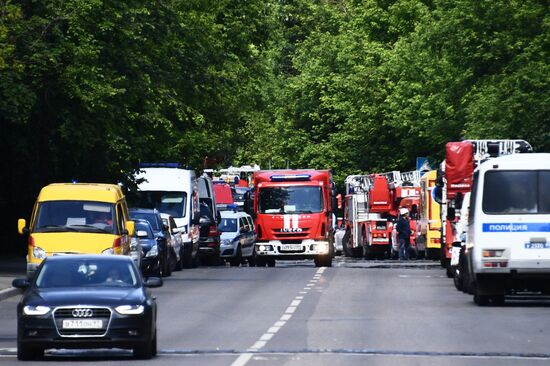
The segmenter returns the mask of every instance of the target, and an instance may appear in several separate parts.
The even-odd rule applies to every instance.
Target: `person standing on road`
[[[409,221],[408,216],[409,213],[407,208],[401,208],[399,217],[396,225],[396,229],[399,239],[399,260],[409,260],[409,254],[410,240],[411,230]]]

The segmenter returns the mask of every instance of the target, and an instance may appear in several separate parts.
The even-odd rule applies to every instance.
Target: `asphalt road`
[[[550,363],[548,341],[550,334],[550,299],[538,298],[510,300],[502,307],[476,307],[471,297],[456,291],[442,269],[428,262],[416,262],[411,266],[386,262],[370,262],[338,258],[334,268],[316,269],[311,261],[278,263],[276,268],[251,268],[209,267],[177,272],[160,288],[154,290],[159,306],[159,356],[149,361],[133,361],[129,352],[118,350],[53,351],[46,354],[44,362],[115,365],[264,365],[546,365]],[[15,309],[18,297],[0,301],[0,364],[15,364],[16,330]]]

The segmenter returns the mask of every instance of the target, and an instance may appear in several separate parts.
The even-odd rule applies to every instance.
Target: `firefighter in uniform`
[[[396,230],[398,234],[399,238],[399,260],[408,260],[409,258],[410,237],[411,233],[410,223],[408,218],[409,212],[407,208],[400,208],[400,214],[396,226]]]

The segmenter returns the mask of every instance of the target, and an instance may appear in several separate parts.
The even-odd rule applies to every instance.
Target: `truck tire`
[[[350,230],[351,229],[347,228],[345,233],[342,239],[342,243],[343,251],[345,257],[352,257],[352,253],[348,245],[349,245],[349,240],[351,235]]]
[[[267,266],[270,267],[275,267],[276,262],[274,258],[268,258],[267,261]]]

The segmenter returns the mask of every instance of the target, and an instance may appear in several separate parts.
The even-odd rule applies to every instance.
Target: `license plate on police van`
[[[64,329],[101,329],[103,326],[103,321],[99,319],[77,319],[79,320],[64,319],[62,325]]]
[[[300,244],[282,244],[280,248],[283,251],[298,251],[302,250],[302,245]]]

